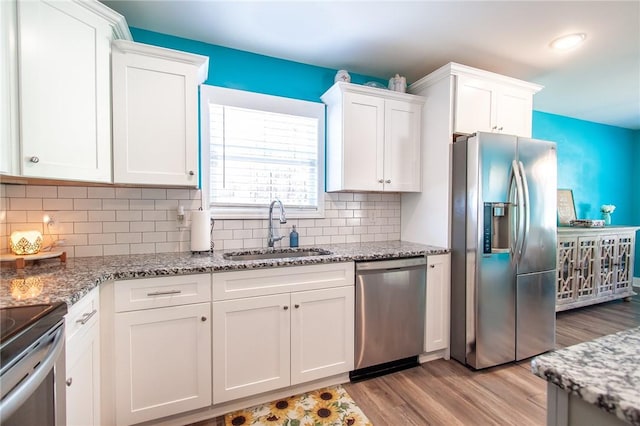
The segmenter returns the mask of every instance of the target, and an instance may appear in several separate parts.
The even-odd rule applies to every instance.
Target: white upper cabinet
[[[113,25],[124,18],[97,2],[55,1],[36,1],[18,1],[17,6],[17,42],[19,78],[20,149],[19,162],[22,176],[55,179],[111,182],[110,44],[115,35]]]
[[[469,134],[479,131],[504,133],[527,137],[531,137],[532,127],[533,95],[540,90],[539,86],[487,72],[466,68],[457,72],[455,79],[454,126],[453,131],[459,134]]]
[[[0,1],[0,61],[2,65],[0,69],[0,173],[9,175],[18,174],[20,169],[18,162],[19,150],[18,128],[19,124],[17,113],[18,109],[17,49],[16,42],[16,3],[12,1]]]
[[[112,67],[114,183],[189,186],[194,187],[198,185],[198,87],[206,78],[208,70],[208,57],[126,41],[120,40],[113,43]]]
[[[424,98],[417,96],[359,85],[339,82],[333,85],[321,98],[327,106],[327,164],[326,191],[420,191],[420,153],[421,117]]]

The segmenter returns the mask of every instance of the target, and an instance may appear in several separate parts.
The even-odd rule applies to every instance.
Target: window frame
[[[269,206],[251,207],[217,207],[211,206],[210,193],[210,168],[209,163],[211,138],[210,131],[210,115],[209,104],[214,103],[228,106],[316,118],[318,122],[317,149],[318,156],[317,161],[317,178],[318,204],[316,209],[304,209],[285,206],[287,217],[292,219],[315,218],[324,218],[325,178],[325,120],[326,114],[325,105],[321,103],[264,94],[203,84],[200,88],[200,166],[202,204],[211,210],[211,216],[216,219],[267,219]]]

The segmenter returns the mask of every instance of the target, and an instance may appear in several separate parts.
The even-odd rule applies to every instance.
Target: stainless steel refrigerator
[[[491,133],[478,133],[470,136],[458,138],[453,145],[452,208],[452,287],[451,314],[451,357],[475,369],[479,369],[530,357],[554,348],[555,341],[556,221],[557,166],[556,145],[552,142]]]

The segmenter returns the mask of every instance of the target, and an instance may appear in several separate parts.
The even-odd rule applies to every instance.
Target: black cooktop
[[[58,302],[51,304],[42,304],[0,308],[0,370],[4,370],[11,360],[21,353],[50,329],[63,320],[64,316],[67,312],[67,307],[65,302]]]

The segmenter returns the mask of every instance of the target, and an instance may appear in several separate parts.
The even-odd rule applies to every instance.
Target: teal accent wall
[[[640,130],[633,130],[585,121],[557,115],[534,111],[533,118],[533,138],[556,141],[558,150],[558,188],[572,189],[578,218],[600,219],[599,207],[603,204],[615,204],[616,209],[612,216],[612,225],[640,225]],[[640,278],[640,232],[636,239],[636,258],[634,268],[634,275]]]
[[[534,111],[533,120],[533,137],[555,141],[558,145],[558,187],[573,189],[578,218],[600,218],[599,207],[603,204],[614,204],[618,207],[612,217],[614,225],[640,225],[640,130],[636,131],[579,120],[557,115]],[[332,85],[337,70],[289,61],[135,28],[131,28],[134,41],[204,55],[210,57],[209,72],[206,84],[311,101],[320,103],[320,96]],[[351,73],[352,82],[360,84],[371,81],[387,84],[386,79]],[[635,275],[640,277],[640,234],[636,251]]]
[[[316,102],[320,102],[320,96],[334,84],[334,78],[337,70],[284,60],[252,53],[144,30],[132,27],[131,32],[135,41],[144,43],[198,54],[210,57],[208,77],[205,84]],[[386,85],[388,80],[358,74],[350,73],[352,83],[363,84],[370,81],[375,81]]]

